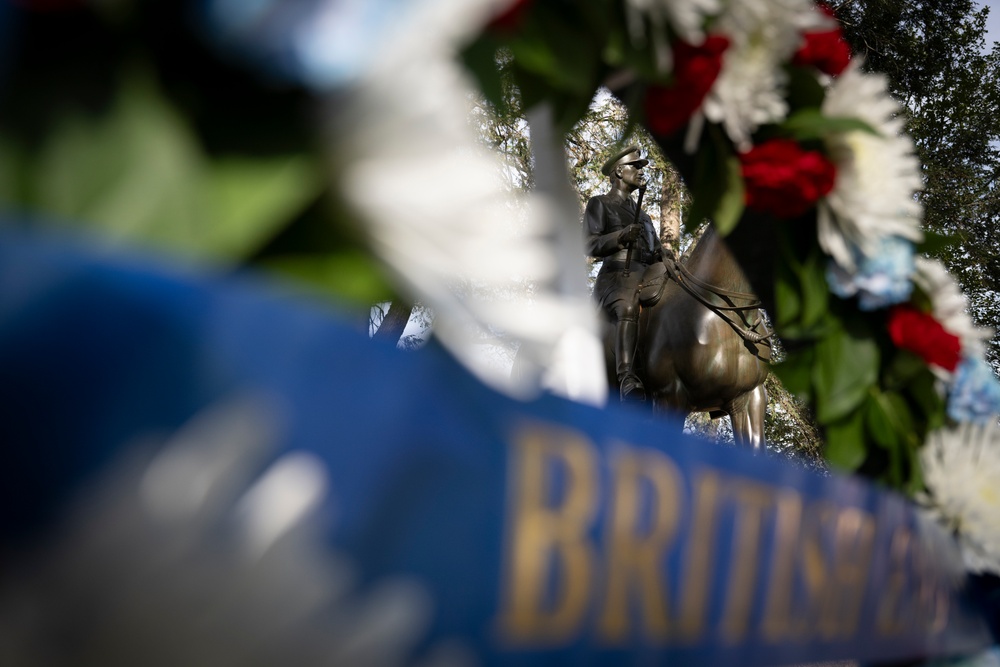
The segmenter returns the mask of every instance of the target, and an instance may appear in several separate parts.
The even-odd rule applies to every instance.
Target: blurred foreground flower
[[[648,88],[643,102],[647,126],[654,135],[664,137],[672,135],[689,121],[694,113],[699,109],[721,70],[723,54],[731,42],[725,37],[711,34],[698,47],[679,40],[673,44],[673,81],[669,86],[653,85]]]
[[[976,326],[969,314],[967,300],[959,285],[940,261],[918,256],[915,260],[915,273],[912,281],[930,298],[933,317],[949,332],[959,337],[963,356],[981,356],[984,350],[983,342],[993,336],[994,331]]]
[[[475,85],[456,57],[457,50],[511,2],[500,0],[422,0],[409,6],[410,15],[393,40],[375,51],[367,71],[337,111],[333,129],[335,155],[349,155],[340,184],[345,197],[365,221],[374,250],[411,298],[431,307],[435,313],[435,334],[467,367],[492,386],[523,397],[543,386],[570,398],[599,404],[606,398],[607,389],[596,317],[580,259],[585,254],[578,224],[579,215],[549,107],[541,105],[529,119],[538,182],[529,196],[521,226],[509,224],[514,213],[510,194],[500,185],[501,159],[481,146],[467,120],[467,103],[475,93]],[[513,375],[482,358],[483,343],[516,352],[524,374]],[[387,183],[394,188],[393,196],[384,196],[377,187]],[[509,295],[506,301],[482,295]]]
[[[964,422],[983,423],[996,419],[1000,412],[1000,383],[997,379],[991,366],[983,359],[976,357],[965,357],[958,366],[953,381],[949,387],[947,408],[948,416],[955,421]]]
[[[860,129],[834,133],[827,140],[828,153],[837,166],[837,181],[831,193],[819,204],[818,233],[820,245],[846,271],[854,271],[859,263],[854,247],[865,257],[873,257],[879,253],[879,240],[889,236],[897,236],[910,241],[923,239],[919,226],[921,207],[913,195],[922,188],[919,162],[915,156],[912,140],[902,132],[903,123],[898,104],[888,95],[885,76],[863,73],[857,60],[830,87],[822,107],[823,115],[832,118],[857,118],[870,126],[876,134]]]
[[[933,316],[909,305],[901,305],[890,309],[887,326],[890,336],[896,346],[915,353],[927,363],[944,369],[950,372],[955,370],[961,357],[961,342],[959,338],[946,330]]]
[[[804,43],[800,46],[793,59],[793,64],[804,67],[811,66],[830,76],[836,76],[842,73],[850,63],[851,55],[850,46],[844,38],[840,25],[832,21],[828,29],[809,31],[803,34]],[[817,8],[830,19],[834,19],[834,13],[824,4],[820,3]]]
[[[749,150],[751,145],[750,135],[760,126],[782,120],[788,112],[786,93],[787,77],[783,65],[789,61],[800,44],[803,31],[827,25],[828,19],[816,10],[813,0],[779,0],[772,2],[729,2],[711,28],[728,37],[733,44],[723,57],[723,69],[704,103],[704,114],[708,120],[721,124],[739,151]]]
[[[828,263],[826,275],[828,285],[833,293],[843,298],[858,296],[858,305],[861,310],[871,311],[903,302],[910,298],[913,287],[911,280],[914,268],[914,252],[912,243],[900,237],[888,236],[876,240],[874,244],[875,252],[869,255],[864,254],[856,245],[849,248],[854,270],[845,270],[842,265],[832,260]]]
[[[995,420],[983,426],[966,424],[932,433],[920,454],[928,493],[920,499],[935,518],[958,537],[967,568],[973,572],[988,572],[1000,575],[1000,509],[1000,429]]]
[[[818,151],[805,150],[796,141],[785,139],[776,139],[757,145],[739,156],[746,189],[746,204],[750,208],[772,214],[781,218],[793,218],[805,213],[833,188],[836,172],[834,165]]]

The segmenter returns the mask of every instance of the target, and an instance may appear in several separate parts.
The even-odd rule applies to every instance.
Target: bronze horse
[[[735,441],[756,450],[762,448],[767,394],[764,386],[770,357],[769,334],[765,331],[757,299],[745,275],[723,240],[709,227],[696,245],[688,260],[682,264],[673,264],[668,258],[668,278],[655,305],[642,309],[636,368],[656,411],[668,411],[685,416],[692,412],[708,412],[714,417],[730,415]],[[614,364],[610,345],[605,345],[609,357],[609,379],[614,387]]]

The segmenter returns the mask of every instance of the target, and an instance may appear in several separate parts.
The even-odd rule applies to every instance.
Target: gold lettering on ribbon
[[[720,496],[720,481],[718,475],[707,470],[700,473],[694,485],[690,540],[686,558],[682,597],[678,622],[678,638],[692,642],[697,640],[705,633],[711,582],[714,565],[716,522]]]
[[[774,492],[773,487],[740,480],[730,492],[736,502],[735,532],[732,549],[727,602],[721,627],[724,640],[730,643],[741,642],[747,634],[754,595],[758,580],[757,576],[763,518],[764,512],[774,504]]]
[[[799,493],[787,489],[777,497],[775,547],[761,632],[765,640],[773,643],[801,640],[814,636],[827,640],[847,639],[855,634],[869,578],[875,535],[875,521],[868,512],[852,507],[842,508],[824,501],[804,507]],[[801,585],[802,599],[796,597],[796,583]]]
[[[805,623],[804,632],[810,634],[813,629],[822,628],[823,620],[836,612],[834,601],[827,594],[827,589],[831,581],[832,567],[827,558],[823,543],[823,537],[830,532],[830,527],[834,525],[838,511],[836,507],[824,502],[808,505],[801,530],[800,565],[806,596],[806,605],[801,615]]]
[[[607,581],[603,608],[598,620],[598,630],[603,640],[610,642],[620,642],[627,639],[630,633],[629,594],[633,590],[640,599],[645,632],[652,641],[663,641],[669,637],[669,595],[662,576],[666,552],[675,537],[680,517],[682,480],[676,466],[665,454],[653,449],[634,449],[620,446],[613,461],[613,488],[608,545]],[[644,487],[648,493],[651,516],[648,529],[643,532],[640,524]]]
[[[761,626],[761,634],[767,642],[777,643],[795,638],[803,629],[797,624],[793,624],[792,613],[792,606],[796,568],[795,564],[802,518],[802,499],[799,493],[791,489],[785,489],[778,493],[776,500],[776,523],[774,543],[764,615]]]
[[[883,636],[897,635],[905,630],[903,595],[909,582],[908,569],[913,540],[911,531],[904,526],[898,526],[893,534],[890,545],[889,568],[886,580],[883,585],[879,606],[876,616],[876,631]]]
[[[571,640],[581,629],[590,596],[589,585],[594,577],[594,555],[587,534],[596,509],[597,494],[596,451],[584,437],[570,431],[536,427],[522,431],[513,444],[509,473],[509,498],[512,514],[502,597],[504,606],[500,616],[501,627],[508,639],[517,643],[556,644]],[[555,498],[557,475],[562,477],[560,498]]]
[[[870,573],[871,562],[874,551],[875,523],[871,514],[856,508],[844,508],[837,516],[834,541],[835,566],[829,587],[828,595],[835,600],[831,613],[822,619],[821,630],[825,639],[848,639],[856,633]]]

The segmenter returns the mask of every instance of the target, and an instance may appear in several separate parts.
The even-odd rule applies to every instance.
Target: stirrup
[[[639,378],[634,373],[628,373],[623,376],[620,381],[620,401],[623,403],[643,403],[646,399],[646,395],[644,386]]]

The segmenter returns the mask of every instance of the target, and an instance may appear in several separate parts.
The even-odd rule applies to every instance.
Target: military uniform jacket
[[[612,269],[616,261],[624,263],[627,255],[627,249],[619,244],[618,239],[619,232],[632,224],[635,219],[636,203],[631,197],[624,201],[610,194],[603,194],[591,198],[587,205],[584,218],[585,245],[588,255],[605,260],[607,266],[610,260]],[[640,212],[639,221],[643,228],[643,234],[636,240],[632,255],[632,261],[635,266],[650,264],[662,258],[662,247],[657,233],[650,218],[645,212]]]
[[[662,259],[662,246],[650,217],[644,212],[640,213],[638,222],[643,228],[643,232],[634,245],[629,276],[624,275],[628,249],[618,243],[619,232],[632,224],[635,219],[636,203],[631,197],[624,201],[610,193],[590,198],[586,208],[584,218],[585,245],[588,255],[604,260],[594,288],[594,296],[603,307],[614,310],[616,303],[623,301],[634,304],[638,302],[638,287],[646,266]]]

